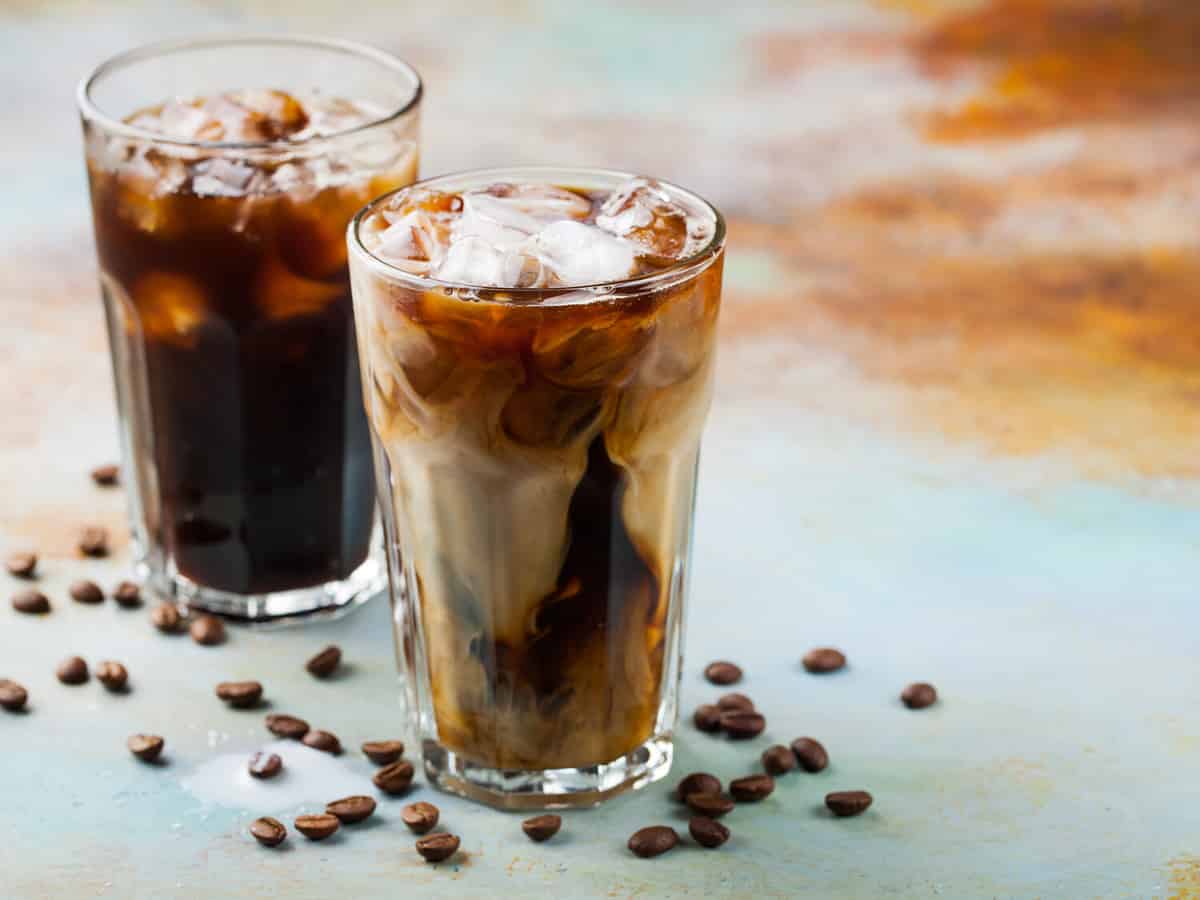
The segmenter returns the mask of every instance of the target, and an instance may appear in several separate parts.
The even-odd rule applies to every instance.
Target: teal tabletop
[[[1168,0],[748,0],[738,4],[561,0],[349,4],[140,0],[103,4],[17,0],[0,8],[0,551],[39,553],[36,587],[51,599],[49,615],[20,615],[6,601],[29,584],[0,571],[0,673],[29,689],[27,712],[0,714],[0,896],[7,898],[458,897],[1200,897],[1200,456],[1200,55],[1200,7]],[[261,631],[234,626],[220,648],[156,633],[143,609],[73,603],[67,586],[84,577],[110,587],[130,574],[124,497],[91,482],[90,468],[116,458],[118,437],[73,96],[76,80],[104,57],[147,39],[271,29],[361,39],[408,58],[424,75],[422,174],[515,162],[601,165],[654,174],[699,191],[724,211],[730,224],[715,401],[705,436],[675,764],[670,778],[591,810],[569,812],[557,838],[534,845],[521,833],[520,818],[440,794],[419,779],[410,798],[435,801],[463,849],[440,866],[422,862],[399,815],[405,800],[382,797],[375,817],[320,844],[293,836],[276,851],[257,846],[246,828],[259,815],[291,819],[348,793],[375,794],[360,742],[405,735],[386,597],[338,620]],[[727,778],[761,770],[761,750],[803,735],[819,738],[831,756],[824,772],[782,775],[772,796],[726,817],[733,839],[713,852],[687,841],[659,859],[637,859],[625,846],[635,829],[661,823],[685,832],[687,816],[669,795],[678,776],[703,769]],[[731,743],[696,731],[689,713],[721,692],[701,676],[711,659],[734,659],[769,725],[757,740]],[[123,661],[131,679],[125,694],[58,683],[54,668],[70,655]],[[335,758],[267,733],[264,712],[291,712],[339,735],[350,752]],[[236,711],[212,696],[216,682],[250,678],[265,684],[264,706]],[[865,815],[835,819],[821,802],[828,791],[860,789],[875,797]],[[243,776],[245,759],[264,748],[285,757],[285,777],[261,784]],[[109,528],[115,545],[108,560],[80,558],[76,532],[90,523]],[[846,668],[818,678],[800,665],[805,651],[825,644],[846,652]],[[330,642],[345,651],[339,676],[317,682],[302,664]],[[162,763],[142,765],[124,747],[135,731],[166,737]],[[913,680],[936,684],[937,704],[909,711],[898,695]]]

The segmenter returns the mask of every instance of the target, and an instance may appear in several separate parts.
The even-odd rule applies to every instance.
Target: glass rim
[[[171,146],[211,150],[293,150],[339,139],[398,120],[416,108],[422,99],[424,87],[421,77],[414,67],[397,56],[363,43],[314,35],[266,33],[239,33],[233,34],[170,39],[141,44],[103,60],[79,81],[76,90],[76,104],[85,121],[98,124],[110,135]],[[264,45],[325,50],[363,57],[412,79],[411,95],[398,107],[368,121],[342,130],[295,140],[207,141],[179,138],[129,124],[114,117],[100,107],[92,97],[93,88],[107,75],[137,63],[185,50]]]
[[[623,170],[600,167],[572,166],[521,165],[467,169],[422,179],[374,198],[358,211],[347,226],[347,240],[352,252],[374,270],[408,286],[424,290],[438,290],[453,295],[467,293],[463,300],[503,302],[510,305],[563,296],[578,292],[592,292],[596,301],[630,290],[683,281],[707,268],[723,249],[726,235],[725,219],[717,207],[696,193],[664,180],[652,178],[661,187],[706,211],[714,220],[713,234],[703,247],[663,268],[638,275],[584,284],[553,287],[497,287],[442,280],[410,272],[376,255],[362,243],[359,227],[373,211],[397,195],[409,191],[468,180],[492,177],[497,181],[539,180],[543,183],[569,183],[572,177],[598,176],[623,181],[644,176]],[[499,301],[495,295],[513,298]]]

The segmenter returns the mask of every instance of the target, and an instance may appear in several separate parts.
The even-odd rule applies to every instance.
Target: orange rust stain
[[[1064,451],[1092,474],[1200,475],[1200,318],[1195,314],[1200,282],[1200,254],[1183,247],[1047,250],[998,246],[986,239],[987,226],[1009,205],[1004,194],[1015,186],[937,181],[930,186],[896,185],[864,192],[778,227],[732,221],[730,247],[767,253],[781,269],[775,284],[732,287],[723,312],[723,339],[728,342],[787,335],[798,343],[794,359],[802,367],[806,354],[836,352],[848,356],[872,382],[892,392],[903,422],[1015,456]],[[1039,196],[1036,178],[1016,192]]]
[[[1168,896],[1168,900],[1200,900],[1200,857],[1192,855],[1186,855],[1170,860],[1167,864],[1168,878],[1171,892]]]
[[[995,68],[985,91],[954,110],[935,113],[928,121],[928,136],[941,141],[1016,137],[1040,130],[1095,121],[1129,121],[1200,103],[1200,4],[1170,0],[992,0],[983,6],[941,18],[914,39],[913,48],[929,75],[953,75],[974,64],[986,64]]]

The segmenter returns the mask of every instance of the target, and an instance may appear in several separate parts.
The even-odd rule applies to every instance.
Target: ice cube
[[[267,317],[273,320],[279,320],[316,313],[342,294],[344,289],[340,284],[313,280],[299,277],[274,256],[269,257],[256,276],[255,292],[258,306]]]
[[[231,124],[237,125],[248,139],[269,140],[279,140],[290,137],[301,131],[309,123],[309,117],[302,104],[294,96],[278,90],[246,89],[225,95],[233,105],[245,111],[239,118],[235,113],[229,117],[227,127]]]
[[[269,177],[259,169],[238,160],[221,157],[214,157],[198,161],[192,167],[192,191],[199,196],[238,197],[262,191],[269,181]]]
[[[634,245],[599,228],[571,220],[560,220],[544,227],[527,242],[526,250],[541,261],[553,283],[570,286],[618,280],[631,274],[634,267]]]
[[[627,239],[638,245],[639,255],[650,258],[654,263],[665,264],[683,257],[688,247],[688,216],[686,210],[673,202],[670,196],[654,181],[644,178],[634,178],[615,190],[605,202],[596,218],[596,224],[607,232]]]
[[[143,332],[146,338],[187,343],[204,321],[207,302],[202,288],[187,277],[166,271],[152,270],[136,280],[131,295]]]
[[[453,241],[434,271],[434,276],[440,280],[487,287],[514,287],[519,273],[519,263],[514,263],[515,255],[497,247],[480,237],[469,235]]]

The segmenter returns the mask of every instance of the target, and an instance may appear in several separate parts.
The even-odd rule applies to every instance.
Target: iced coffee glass
[[[251,621],[344,609],[381,591],[386,581],[381,555],[371,552],[376,516],[369,432],[363,408],[344,235],[352,214],[372,197],[415,180],[420,79],[407,64],[371,48],[320,39],[246,37],[164,43],[134,50],[100,65],[78,88],[100,275],[111,348],[137,572],[157,594]]]
[[[614,793],[661,778],[670,768],[700,435],[710,402],[725,229],[719,213],[694,194],[664,183],[601,170],[508,168],[431,179],[377,200],[356,217],[348,233],[356,315],[391,577],[397,650],[428,779],[444,789],[509,808],[591,805]]]

